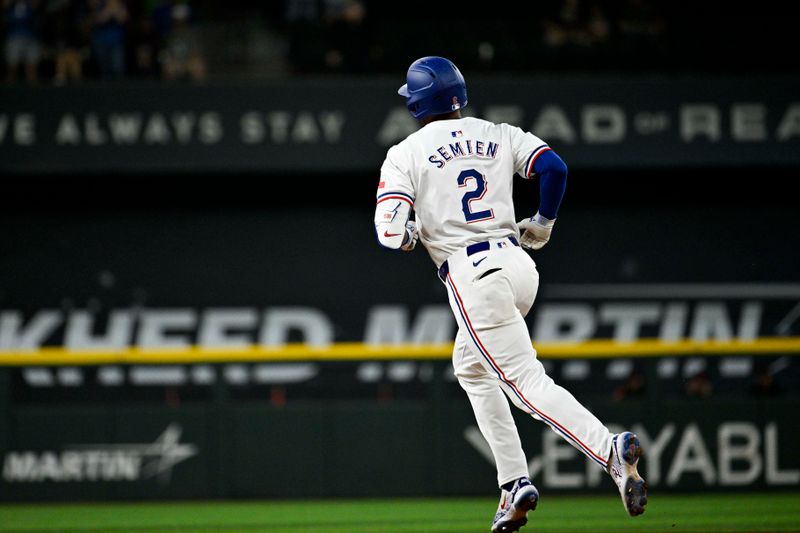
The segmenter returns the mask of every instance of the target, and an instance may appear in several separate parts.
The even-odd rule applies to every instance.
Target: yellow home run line
[[[451,357],[452,344],[435,344],[371,345],[363,343],[336,343],[326,347],[314,347],[302,344],[291,344],[279,347],[253,345],[244,347],[212,348],[193,346],[182,348],[148,348],[131,347],[115,350],[72,350],[61,347],[46,347],[29,351],[16,350],[0,351],[0,366],[124,364],[171,364],[194,363],[311,361],[404,360],[445,360]],[[773,354],[800,355],[800,337],[764,337],[751,341],[697,342],[689,340],[666,342],[656,339],[646,339],[625,343],[608,340],[591,340],[580,343],[535,343],[541,358],[558,359],[677,356],[768,355]]]

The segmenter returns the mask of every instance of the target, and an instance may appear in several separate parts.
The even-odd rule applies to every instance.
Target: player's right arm
[[[375,228],[379,244],[385,248],[394,249],[402,249],[409,252],[415,245],[418,237],[415,223],[409,220],[410,212],[410,207],[405,201],[394,198],[389,198],[384,201],[380,200],[376,207],[375,218]]]
[[[381,175],[377,193],[374,222],[377,238],[380,245],[386,248],[409,251],[414,248],[418,237],[415,223],[409,220],[414,202],[414,195],[413,184],[408,173],[408,166],[405,162],[399,147],[395,146],[390,149],[381,169]]]

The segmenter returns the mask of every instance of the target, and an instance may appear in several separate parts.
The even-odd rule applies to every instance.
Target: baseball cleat
[[[493,521],[491,531],[493,533],[509,533],[516,532],[528,522],[527,513],[536,509],[539,497],[539,493],[533,484],[527,478],[522,478],[516,481],[510,492],[502,488],[501,498],[498,509]]]
[[[630,516],[637,516],[644,513],[647,502],[647,484],[639,474],[637,468],[638,461],[642,454],[642,449],[638,437],[630,432],[624,432],[614,436],[612,442],[612,449],[608,464],[608,472],[618,487],[624,506]]]

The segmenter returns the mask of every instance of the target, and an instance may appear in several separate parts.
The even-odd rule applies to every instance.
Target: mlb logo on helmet
[[[452,98],[452,102],[451,109],[454,111],[460,109],[461,107],[457,96],[453,96]]]

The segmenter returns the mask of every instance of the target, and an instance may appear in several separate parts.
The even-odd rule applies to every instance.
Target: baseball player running
[[[424,57],[414,62],[407,71],[407,83],[399,89],[411,114],[423,127],[389,150],[381,170],[374,223],[381,246],[411,252],[419,238],[429,253],[448,292],[449,302],[459,327],[452,356],[455,375],[468,396],[479,427],[493,452],[502,496],[492,524],[491,532],[515,532],[527,523],[527,514],[536,508],[540,494],[528,478],[527,463],[506,395],[516,406],[547,425],[610,474],[617,485],[626,511],[632,516],[643,514],[647,499],[647,486],[636,469],[642,451],[637,436],[630,432],[613,434],[567,391],[553,382],[537,358],[524,319],[536,297],[539,278],[533,259],[522,249],[538,250],[549,241],[565,188],[568,167],[543,140],[514,126],[461,116],[460,109],[467,105],[466,83],[455,64],[442,57]],[[513,174],[540,179],[540,206],[536,215],[515,223],[512,195]],[[409,219],[413,210],[415,221]]]

